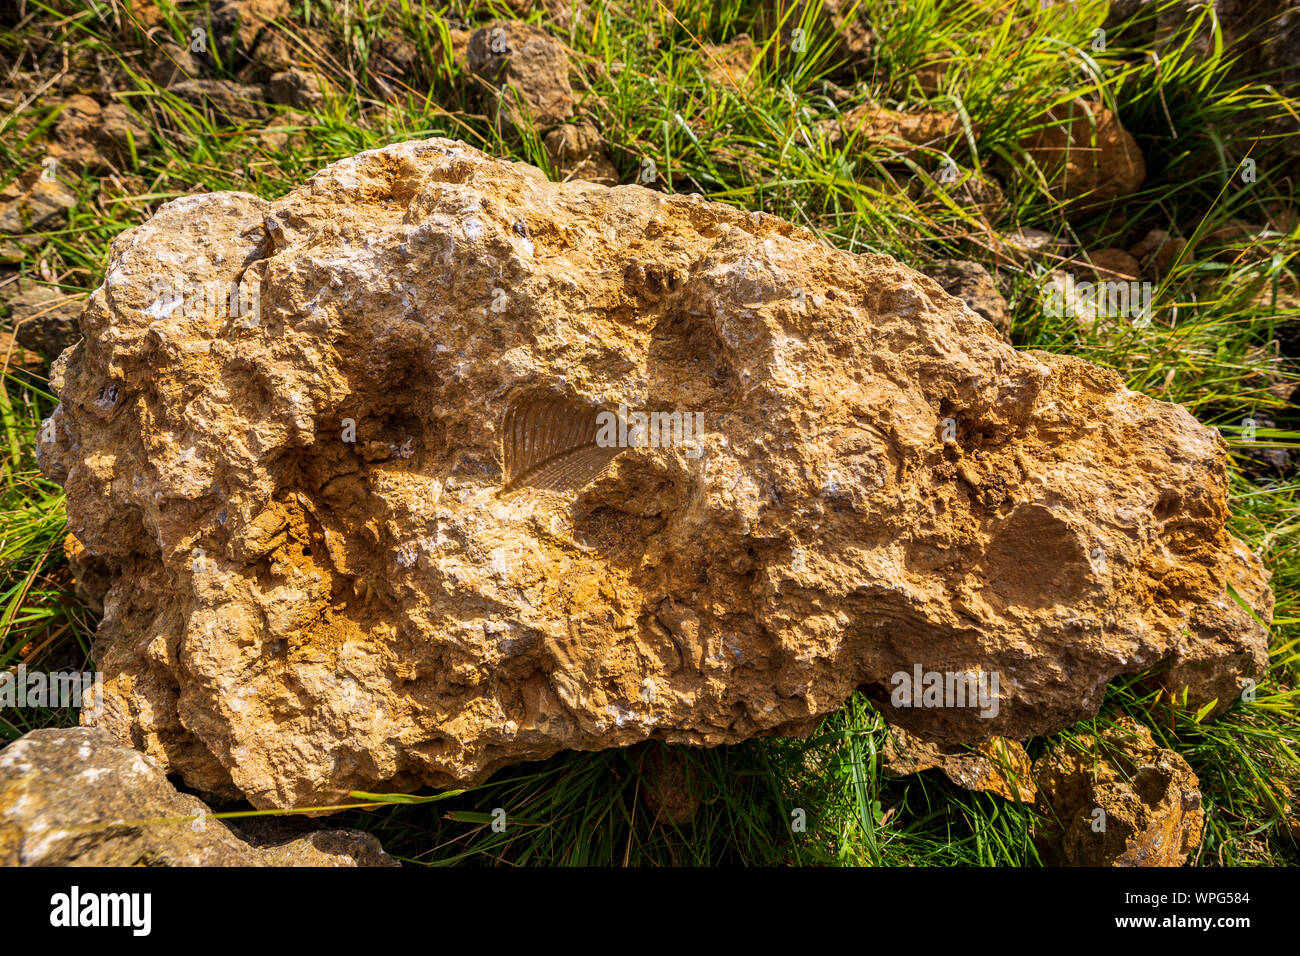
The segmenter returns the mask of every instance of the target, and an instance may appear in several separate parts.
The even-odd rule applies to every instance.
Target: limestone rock
[[[1059,744],[1035,763],[1034,771],[1039,791],[1038,809],[1045,821],[1038,835],[1049,861],[1072,866],[1181,866],[1200,844],[1204,821],[1198,779],[1184,759],[1176,752],[1156,746],[1149,730],[1126,717],[1099,737],[1085,735]]]
[[[328,81],[318,74],[296,67],[271,75],[269,88],[272,99],[278,104],[291,106],[296,109],[309,110],[319,107],[330,87]]]
[[[900,158],[915,158],[924,150],[941,150],[949,146],[962,130],[960,118],[956,113],[933,110],[902,112],[867,103],[827,122],[823,126],[833,146],[838,146],[851,137],[862,149],[883,145],[896,150]]]
[[[612,186],[618,183],[618,171],[609,155],[603,138],[595,125],[587,121],[577,123],[560,125],[544,137],[544,145],[550,160],[563,179],[578,179]]]
[[[75,344],[81,338],[77,320],[86,302],[84,295],[68,295],[47,286],[34,285],[9,299],[10,325],[15,329],[15,337],[22,346],[52,361],[65,349]]]
[[[1130,253],[1118,248],[1104,248],[1086,252],[1087,264],[1084,271],[1097,280],[1128,281],[1137,279],[1141,273],[1140,264],[1137,258]]]
[[[45,234],[58,229],[66,222],[68,211],[76,205],[77,197],[75,192],[55,175],[49,177],[44,170],[32,172],[12,181],[0,191],[0,261],[16,262],[25,258],[29,250],[42,244],[46,239]]]
[[[678,749],[658,744],[646,744],[638,764],[640,796],[653,820],[670,825],[685,826],[693,821],[701,803],[701,785],[697,775]]]
[[[272,21],[287,18],[290,13],[290,0],[212,0],[210,24],[214,40],[225,54],[232,46],[242,56],[251,56],[256,45]]]
[[[1115,373],[1069,357],[1011,349],[985,320],[891,257],[842,253],[777,218],[637,187],[548,182],[540,169],[497,161],[463,144],[434,138],[366,152],[328,167],[278,201],[231,192],[177,199],[114,241],[106,276],[81,318],[85,340],[55,363],[50,379],[61,400],[37,443],[42,469],[67,489],[70,532],[112,571],[94,651],[105,678],[105,708],[89,721],[135,743],[198,790],[244,794],[259,807],[341,801],[348,791],[450,786],[562,750],[622,747],[649,739],[711,747],[763,734],[804,734],[857,688],[887,702],[893,676],[912,669],[999,675],[995,713],[959,706],[898,708],[890,720],[934,740],[969,743],[1050,733],[1097,711],[1108,679],[1157,667],[1170,689],[1224,710],[1265,665],[1266,633],[1226,591],[1228,584],[1267,621],[1273,604],[1261,563],[1227,532],[1225,443],[1181,408],[1127,390]],[[632,413],[660,415],[653,444]],[[232,312],[224,295],[237,280],[244,304]]]
[[[1102,106],[1078,99],[1049,111],[1042,128],[1030,136],[1024,146],[1045,177],[1054,197],[1081,210],[1092,209],[1136,192],[1145,179],[1146,169],[1144,159],[1132,135],[1122,127],[1114,113]]]
[[[892,728],[882,752],[884,768],[890,775],[905,776],[931,769],[939,769],[953,782],[969,790],[990,792],[1011,800],[1032,802],[1036,795],[1031,762],[1021,743],[999,737],[991,738],[973,749],[959,745],[936,744],[897,728]]]
[[[963,301],[974,311],[992,324],[1004,338],[1008,335],[1010,324],[1010,314],[1006,300],[997,289],[992,276],[984,266],[977,262],[951,259],[941,259],[925,269],[925,273],[936,281],[946,292]]]
[[[467,53],[468,68],[493,90],[493,112],[501,129],[509,133],[530,125],[543,133],[568,120],[573,114],[573,92],[569,79],[569,65],[565,46],[540,27],[520,22],[494,22],[476,31],[470,38]]]
[[[833,80],[847,82],[870,74],[870,58],[875,39],[866,19],[863,7],[852,0],[818,0],[810,21],[807,17],[808,0],[763,0],[759,9],[759,22],[765,36],[770,36],[779,31],[781,42],[773,45],[785,62],[789,63],[817,50],[827,41],[833,44],[829,62],[831,68],[827,76]]]
[[[394,866],[373,836],[356,831],[318,830],[289,839],[276,839],[274,828],[253,844],[235,832],[196,798],[176,791],[156,762],[142,756],[100,729],[76,728],[32,731],[0,751],[0,866]]]
[[[270,113],[266,105],[268,94],[261,86],[217,79],[192,79],[178,81],[171,86],[171,91],[187,101],[203,109],[211,111],[219,121],[233,124],[244,121],[265,119]]]

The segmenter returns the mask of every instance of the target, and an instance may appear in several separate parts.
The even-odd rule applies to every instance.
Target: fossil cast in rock
[[[65,486],[77,554],[105,607],[94,650],[106,680],[97,725],[134,744],[197,789],[281,807],[337,802],[350,791],[450,786],[562,750],[617,747],[648,739],[709,746],[766,734],[802,734],[860,687],[901,727],[930,739],[963,744],[1048,733],[1095,712],[1112,677],[1149,670],[1172,691],[1225,710],[1265,665],[1265,632],[1242,604],[1267,621],[1273,603],[1260,562],[1228,533],[1223,441],[1182,409],[1128,390],[1114,373],[1070,357],[1012,349],[989,323],[929,279],[885,256],[845,254],[778,218],[637,187],[548,182],[541,172],[442,139],[392,145],[336,163],[273,203],[235,192],[179,198],[115,240],[107,273],[80,320],[84,339],[54,364],[60,405],[39,435],[42,468]],[[891,675],[995,673],[998,706],[890,706]],[[599,442],[597,415],[621,408],[702,423],[687,440]],[[239,289],[249,309],[209,309],[207,296],[167,296],[157,287]]]

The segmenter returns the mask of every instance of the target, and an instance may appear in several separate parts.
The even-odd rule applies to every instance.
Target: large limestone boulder
[[[84,341],[61,357],[51,374],[62,403],[39,433],[42,468],[66,487],[70,527],[107,587],[94,654],[105,675],[103,706],[92,719],[209,793],[244,793],[258,806],[314,805],[364,790],[464,784],[520,760],[653,739],[710,746],[764,734],[801,734],[861,687],[900,725],[931,740],[968,743],[1049,733],[1097,711],[1109,679],[1155,667],[1169,689],[1225,710],[1265,665],[1265,632],[1228,589],[1267,621],[1273,602],[1260,561],[1228,534],[1223,440],[1182,409],[1127,390],[1115,374],[1074,358],[1017,350],[939,285],[886,256],[846,254],[773,217],[631,186],[548,182],[536,168],[497,161],[463,144],[438,139],[395,145],[338,162],[274,203],[236,192],[179,198],[114,242],[107,275],[80,318]],[[929,693],[930,675],[979,678],[967,702]],[[648,442],[637,413],[678,414]],[[900,695],[900,674],[924,684]]]

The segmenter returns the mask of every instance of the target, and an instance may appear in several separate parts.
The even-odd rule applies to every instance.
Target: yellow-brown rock
[[[702,746],[807,731],[860,687],[888,708],[897,674],[913,670],[998,676],[990,706],[896,707],[889,720],[932,739],[968,743],[1049,733],[1096,712],[1110,678],[1158,666],[1169,687],[1225,709],[1265,665],[1265,632],[1227,592],[1229,584],[1267,621],[1273,603],[1260,562],[1226,531],[1225,443],[1181,408],[1128,390],[1114,373],[1070,357],[1015,350],[964,304],[889,256],[846,254],[769,215],[629,186],[550,182],[534,167],[497,161],[463,144],[435,139],[393,145],[336,163],[273,203],[240,192],[182,197],[114,240],[106,275],[79,321],[85,339],[55,362],[51,380],[62,402],[38,435],[42,468],[67,489],[69,527],[110,579],[94,650],[105,677],[103,710],[92,722],[131,742],[196,788],[282,808],[344,800],[349,790],[399,790],[473,782],[517,761],[654,739]],[[679,413],[699,429],[626,448],[602,446],[597,415],[619,411]]]
[[[897,728],[892,728],[882,751],[884,770],[892,776],[905,776],[939,768],[952,782],[969,790],[994,793],[1009,800],[1032,802],[1036,795],[1030,758],[1019,742],[999,737],[990,738],[974,748],[949,744],[936,744]]]
[[[1129,866],[1156,867],[1181,866],[1200,845],[1204,821],[1198,778],[1182,756],[1155,743],[1149,730],[1126,716],[1099,735],[1086,734],[1062,741],[1035,763],[1034,771],[1039,790],[1038,810],[1043,817],[1037,836],[1048,862],[1073,866]]]
[[[1118,118],[1109,108],[1077,99],[1049,110],[1041,128],[1028,138],[1024,146],[1043,174],[1053,195],[1081,210],[1093,209],[1132,194],[1140,188],[1146,177],[1145,161],[1135,139],[1120,123]]]

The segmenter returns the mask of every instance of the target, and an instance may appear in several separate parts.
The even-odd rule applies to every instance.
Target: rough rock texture
[[[97,170],[121,165],[130,154],[131,148],[144,149],[150,141],[150,132],[135,116],[126,104],[116,102],[103,106],[90,97],[78,94],[68,97],[63,103],[55,129],[53,141],[47,146],[47,155],[75,170],[86,169]]]
[[[67,295],[54,288],[42,285],[34,285],[9,299],[9,323],[14,330],[17,341],[23,346],[51,360],[80,339],[80,332],[76,322],[86,302],[85,295]]]
[[[320,106],[330,88],[329,81],[315,73],[297,67],[271,75],[269,86],[271,98],[278,104],[288,105],[298,109],[310,110]]]
[[[1036,796],[1031,762],[1021,743],[998,737],[982,742],[974,750],[958,745],[932,743],[898,728],[892,728],[882,752],[884,770],[891,775],[904,776],[938,768],[953,782],[969,790],[991,792],[1010,800],[1032,802]]]
[[[579,179],[606,185],[618,184],[618,171],[608,153],[604,140],[595,125],[587,120],[578,123],[561,125],[547,134],[543,141],[549,159],[563,179]]]
[[[1080,210],[1088,210],[1131,195],[1142,185],[1146,175],[1145,161],[1132,135],[1122,127],[1114,113],[1104,107],[1078,99],[1049,111],[1042,128],[1030,136],[1024,146],[1044,175],[1054,196]]]
[[[24,176],[9,183],[0,193],[0,261],[22,261],[30,249],[46,241],[45,233],[57,230],[66,222],[68,211],[76,205],[77,199],[76,193],[55,176],[51,178],[42,170]]]
[[[773,217],[637,187],[548,182],[536,168],[495,161],[466,145],[438,139],[390,146],[333,164],[275,203],[235,192],[178,199],[114,242],[106,278],[81,319],[85,341],[56,361],[51,378],[62,402],[38,437],[42,468],[67,488],[70,529],[111,576],[94,653],[106,677],[102,725],[207,791],[240,791],[263,807],[338,801],[348,792],[474,782],[516,761],[649,739],[706,746],[807,729],[859,687],[887,702],[892,674],[923,668],[999,674],[997,715],[969,708],[897,708],[890,720],[934,739],[965,742],[1052,732],[1096,711],[1109,678],[1161,665],[1161,681],[1224,710],[1265,664],[1265,632],[1224,590],[1228,582],[1267,621],[1273,603],[1260,562],[1226,531],[1224,442],[1181,408],[1126,390],[1115,374],[1069,357],[1015,350],[939,285],[885,256],[846,254]],[[664,447],[605,448],[591,442],[597,410],[699,413],[698,437]],[[259,292],[260,312],[232,318],[170,302],[159,280],[226,287],[236,278]]]
[[[1204,821],[1198,779],[1181,755],[1156,745],[1148,729],[1126,717],[1099,737],[1083,734],[1071,743],[1064,741],[1033,765],[1040,796],[1036,809],[1045,817],[1037,835],[1047,860],[1070,866],[1180,866],[1200,844]]]
[[[837,146],[852,137],[862,149],[883,145],[897,151],[900,157],[918,158],[923,151],[946,149],[962,131],[960,118],[956,113],[933,110],[902,112],[867,103],[824,123],[823,128],[833,146]]]
[[[992,276],[982,264],[964,260],[942,259],[927,267],[924,271],[950,294],[964,301],[968,307],[990,322],[1004,338],[1009,333],[1010,315],[1007,302],[997,289]]]
[[[478,30],[471,36],[467,51],[468,68],[492,90],[493,113],[500,128],[507,133],[531,126],[543,133],[567,121],[573,114],[573,92],[569,79],[569,64],[565,46],[541,28],[530,24],[514,22],[495,22]]]
[[[355,831],[319,830],[289,839],[276,839],[276,827],[251,844],[220,820],[209,818],[210,810],[196,798],[176,792],[159,766],[100,729],[76,728],[32,731],[0,751],[0,866],[394,866],[372,835]]]

